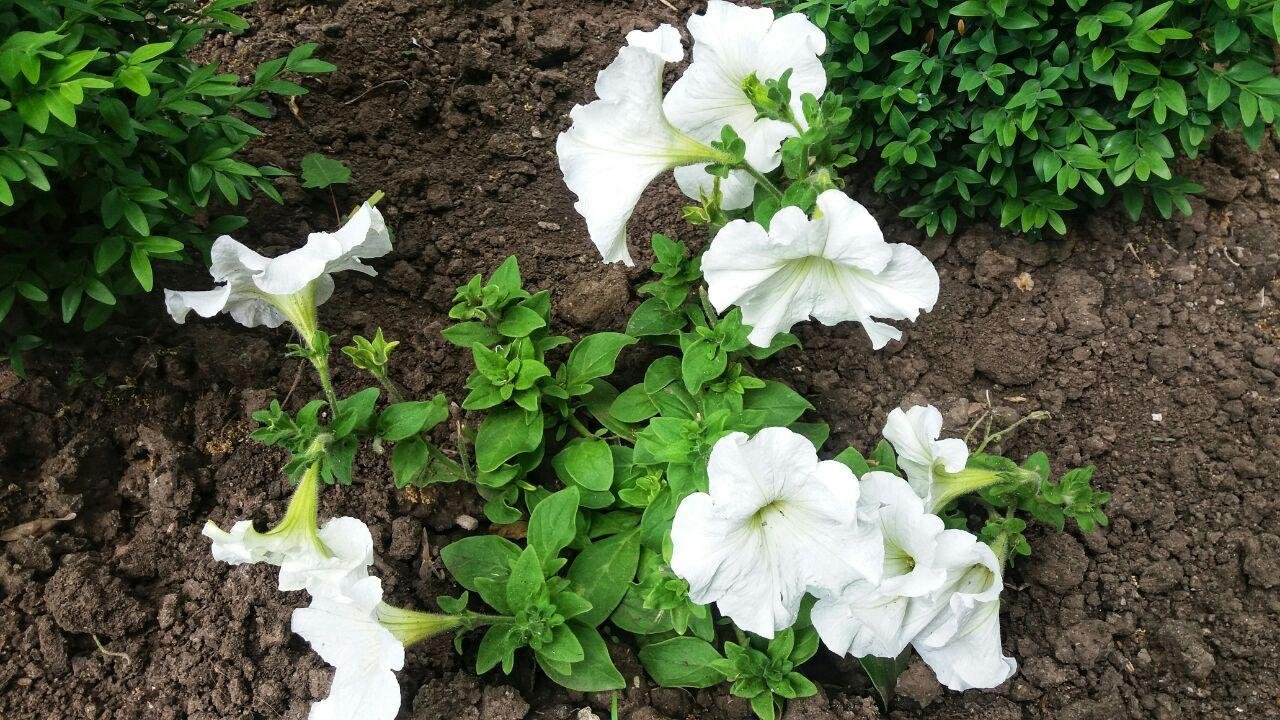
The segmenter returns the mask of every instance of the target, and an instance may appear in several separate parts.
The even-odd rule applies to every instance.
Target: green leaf
[[[510,576],[507,581],[506,600],[509,607],[517,612],[536,604],[546,589],[546,583],[542,568],[542,562],[536,549],[532,546],[525,548],[512,566]]]
[[[870,471],[870,465],[860,452],[853,447],[849,447],[836,456],[834,460],[843,464],[850,468],[856,477],[860,477]]]
[[[575,438],[552,460],[557,473],[565,482],[571,482],[589,490],[598,491],[609,490],[613,482],[613,458],[609,445],[603,440],[596,438]]]
[[[579,503],[579,492],[577,488],[571,487],[552,494],[537,504],[530,516],[527,533],[528,545],[535,550],[548,566],[559,556],[560,551],[571,543],[576,534],[576,521]]]
[[[901,673],[905,670],[913,650],[909,647],[896,658],[882,658],[871,656],[859,658],[859,662],[879,695],[882,708],[889,709],[896,690],[896,682]]]
[[[528,412],[520,408],[504,407],[488,414],[480,425],[475,442],[477,468],[483,472],[491,472],[515,456],[537,449],[543,443],[543,416],[541,412]]]
[[[639,658],[647,673],[662,687],[706,688],[724,682],[725,676],[710,665],[721,658],[721,654],[707,641],[694,637],[680,636],[645,646],[639,653]]]
[[[812,405],[804,398],[788,386],[779,382],[768,380],[763,388],[748,390],[743,397],[744,409],[764,411],[764,426],[787,426],[799,419],[805,411],[812,409]]]
[[[660,298],[648,298],[638,306],[628,322],[626,334],[637,337],[658,336],[671,334],[680,330],[686,325],[686,319],[682,314],[669,308],[666,302]]]
[[[896,455],[892,445],[886,440],[881,439],[876,446],[868,458],[871,469],[894,473],[898,473],[898,467],[896,461]]]
[[[310,189],[321,189],[340,184],[348,184],[352,171],[340,161],[330,158],[318,153],[311,153],[303,157],[301,167],[302,187]]]
[[[426,466],[429,460],[429,451],[427,443],[420,437],[414,436],[395,443],[391,460],[391,467],[396,488],[403,488],[412,483]]]
[[[429,430],[448,419],[449,413],[447,401],[443,395],[439,394],[430,401],[415,401],[396,403],[387,407],[378,418],[377,435],[387,441],[398,441]]]
[[[129,89],[139,96],[145,97],[151,94],[151,88],[145,72],[138,67],[130,66],[126,66],[121,68],[118,74],[119,83]]]
[[[130,254],[130,266],[133,274],[142,289],[149,292],[153,286],[153,272],[148,254],[143,250],[139,248],[134,248]]]
[[[478,580],[483,579],[504,583],[510,572],[510,567],[520,555],[520,548],[510,541],[494,535],[481,535],[463,538],[442,548],[440,554],[442,560],[452,576],[462,587],[472,591],[479,591]]]
[[[592,604],[591,610],[578,617],[577,621],[593,627],[599,625],[611,614],[621,601],[635,575],[641,546],[639,529],[635,528],[626,532],[589,545],[577,556],[567,572],[571,590]]]
[[[599,692],[625,688],[625,681],[612,662],[603,639],[596,630],[575,621],[570,621],[568,625],[583,648],[585,659],[572,665],[570,673],[566,674],[543,665],[543,669],[554,682],[570,690],[581,692]]]
[[[372,417],[380,392],[378,388],[368,388],[338,401],[338,406],[335,410],[335,416],[331,429],[335,437],[340,438],[350,434],[358,428],[363,427]]]
[[[612,374],[618,357],[623,348],[635,344],[638,339],[625,334],[613,332],[603,332],[584,337],[571,351],[566,364],[571,389],[584,384],[591,379],[603,377]]]
[[[525,337],[536,330],[546,326],[546,321],[535,311],[523,306],[517,305],[508,309],[497,327],[498,332],[509,338],[518,338]]]

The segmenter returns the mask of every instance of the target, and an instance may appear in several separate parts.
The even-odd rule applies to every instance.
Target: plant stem
[[[404,396],[393,381],[384,373],[372,373],[388,394],[389,399],[394,403],[399,403],[404,400]]]
[[[745,171],[779,201],[784,197],[783,192],[771,181],[756,169],[750,166],[747,162],[743,161],[736,167]]]
[[[466,467],[451,459],[432,443],[425,442],[428,452],[432,457],[445,464],[461,478],[471,482],[470,474]]]
[[[1047,411],[1039,410],[1032,412],[1005,428],[994,433],[987,434],[974,452],[979,454],[990,444],[1021,425],[1029,421],[1037,421],[1049,419],[1050,415]]]
[[[700,285],[698,291],[701,308],[708,318],[708,322],[714,325],[719,316],[719,314],[710,301],[707,289],[705,285]]]
[[[572,412],[568,417],[568,422],[573,429],[579,433],[579,435],[585,438],[594,438],[597,436],[589,430]]]
[[[334,390],[329,369],[328,357],[314,352],[310,357],[312,363],[316,370],[319,377],[326,400],[329,404],[331,417],[337,414],[338,400]]]

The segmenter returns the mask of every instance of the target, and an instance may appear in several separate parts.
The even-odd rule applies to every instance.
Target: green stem
[[[708,291],[705,285],[701,285],[698,292],[701,308],[708,318],[708,322],[714,325],[719,316],[713,305],[709,299]]]
[[[980,453],[984,451],[986,447],[1021,425],[1029,421],[1039,421],[1049,419],[1051,415],[1046,411],[1038,410],[1032,412],[1001,430],[994,433],[988,433],[974,451],[974,453]]]
[[[467,468],[451,459],[432,443],[426,442],[426,446],[430,455],[437,460],[443,463],[461,478],[471,482],[472,478]]]
[[[310,357],[311,361],[317,372],[325,396],[330,408],[331,417],[336,416],[338,405],[338,400],[334,390],[329,369],[328,357],[314,352]]]
[[[756,169],[750,166],[747,162],[744,161],[738,164],[737,168],[745,171],[772,195],[777,199],[781,201],[784,196],[783,192],[771,181]]]
[[[404,396],[393,381],[387,376],[385,372],[371,372],[380,384],[387,392],[389,399],[394,403],[399,403],[404,400]]]
[[[568,422],[573,429],[579,433],[579,435],[585,438],[594,438],[597,436],[589,430],[574,414],[570,413],[568,417]]]

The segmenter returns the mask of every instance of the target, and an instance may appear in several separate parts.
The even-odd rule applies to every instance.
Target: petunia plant
[[[652,236],[653,271],[625,328],[570,338],[554,326],[550,291],[526,289],[516,257],[458,288],[443,337],[474,363],[460,402],[408,398],[393,377],[394,339],[356,337],[342,351],[371,386],[340,398],[330,378],[331,337],[320,328],[315,308],[331,296],[340,271],[375,272],[364,261],[390,252],[390,234],[374,202],[363,204],[335,233],[314,233],[302,248],[269,260],[226,237],[214,244],[214,290],[166,293],[175,321],[225,312],[243,325],[291,326],[300,340],[287,348],[314,366],[322,395],[292,411],[275,402],[257,414],[256,440],[288,450],[285,474],[299,483],[283,521],[262,534],[248,521],[205,530],[220,561],[279,565],[281,590],[306,589],[312,602],[294,613],[293,626],[335,670],[329,697],[313,706],[309,717],[392,720],[401,704],[396,676],[408,645],[449,630],[482,674],[536,665],[553,683],[581,692],[621,690],[628,684],[612,660],[611,643],[632,644],[649,679],[663,687],[706,688],[724,684],[765,720],[777,717],[786,701],[818,691],[806,674],[820,657],[856,656],[888,705],[896,675],[915,651],[952,690],[995,687],[1017,670],[1000,643],[999,611],[1005,573],[1014,557],[1029,554],[1028,522],[1087,530],[1107,520],[1087,467],[1054,480],[1043,452],[1018,463],[992,451],[1009,431],[984,428],[980,441],[942,437],[942,413],[929,405],[889,412],[881,441],[867,453],[831,445],[830,429],[792,387],[757,373],[757,362],[802,349],[790,328],[811,317],[825,324],[858,321],[875,349],[902,338],[892,321],[914,320],[938,300],[939,275],[918,249],[886,240],[872,215],[842,191],[839,169],[849,158],[835,139],[849,112],[823,92],[822,35],[806,18],[713,1],[689,22],[694,60],[664,95],[663,68],[685,56],[680,35],[671,25],[633,33],[595,85],[600,99],[574,109],[557,146],[564,175],[603,260],[630,262],[626,223],[645,186],[667,171],[694,201],[683,216],[711,237],[704,252],[664,235]],[[384,604],[367,527],[350,517],[317,524],[316,495],[323,486],[354,482],[355,455],[364,447],[383,458],[398,488],[467,482],[484,501],[485,531],[445,544],[439,556],[461,591],[436,599],[440,614]]]

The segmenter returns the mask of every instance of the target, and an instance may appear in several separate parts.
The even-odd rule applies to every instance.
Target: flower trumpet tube
[[[313,463],[305,472],[294,491],[284,516],[276,526],[263,533],[255,531],[250,520],[236,521],[229,531],[224,531],[211,521],[207,521],[201,533],[212,540],[212,553],[215,559],[234,565],[263,562],[280,567],[279,589],[287,591],[305,589],[313,595],[340,596],[351,581],[367,577],[367,569],[374,559],[372,537],[366,525],[355,518],[345,517],[331,519],[321,527],[317,527],[319,463]]]

